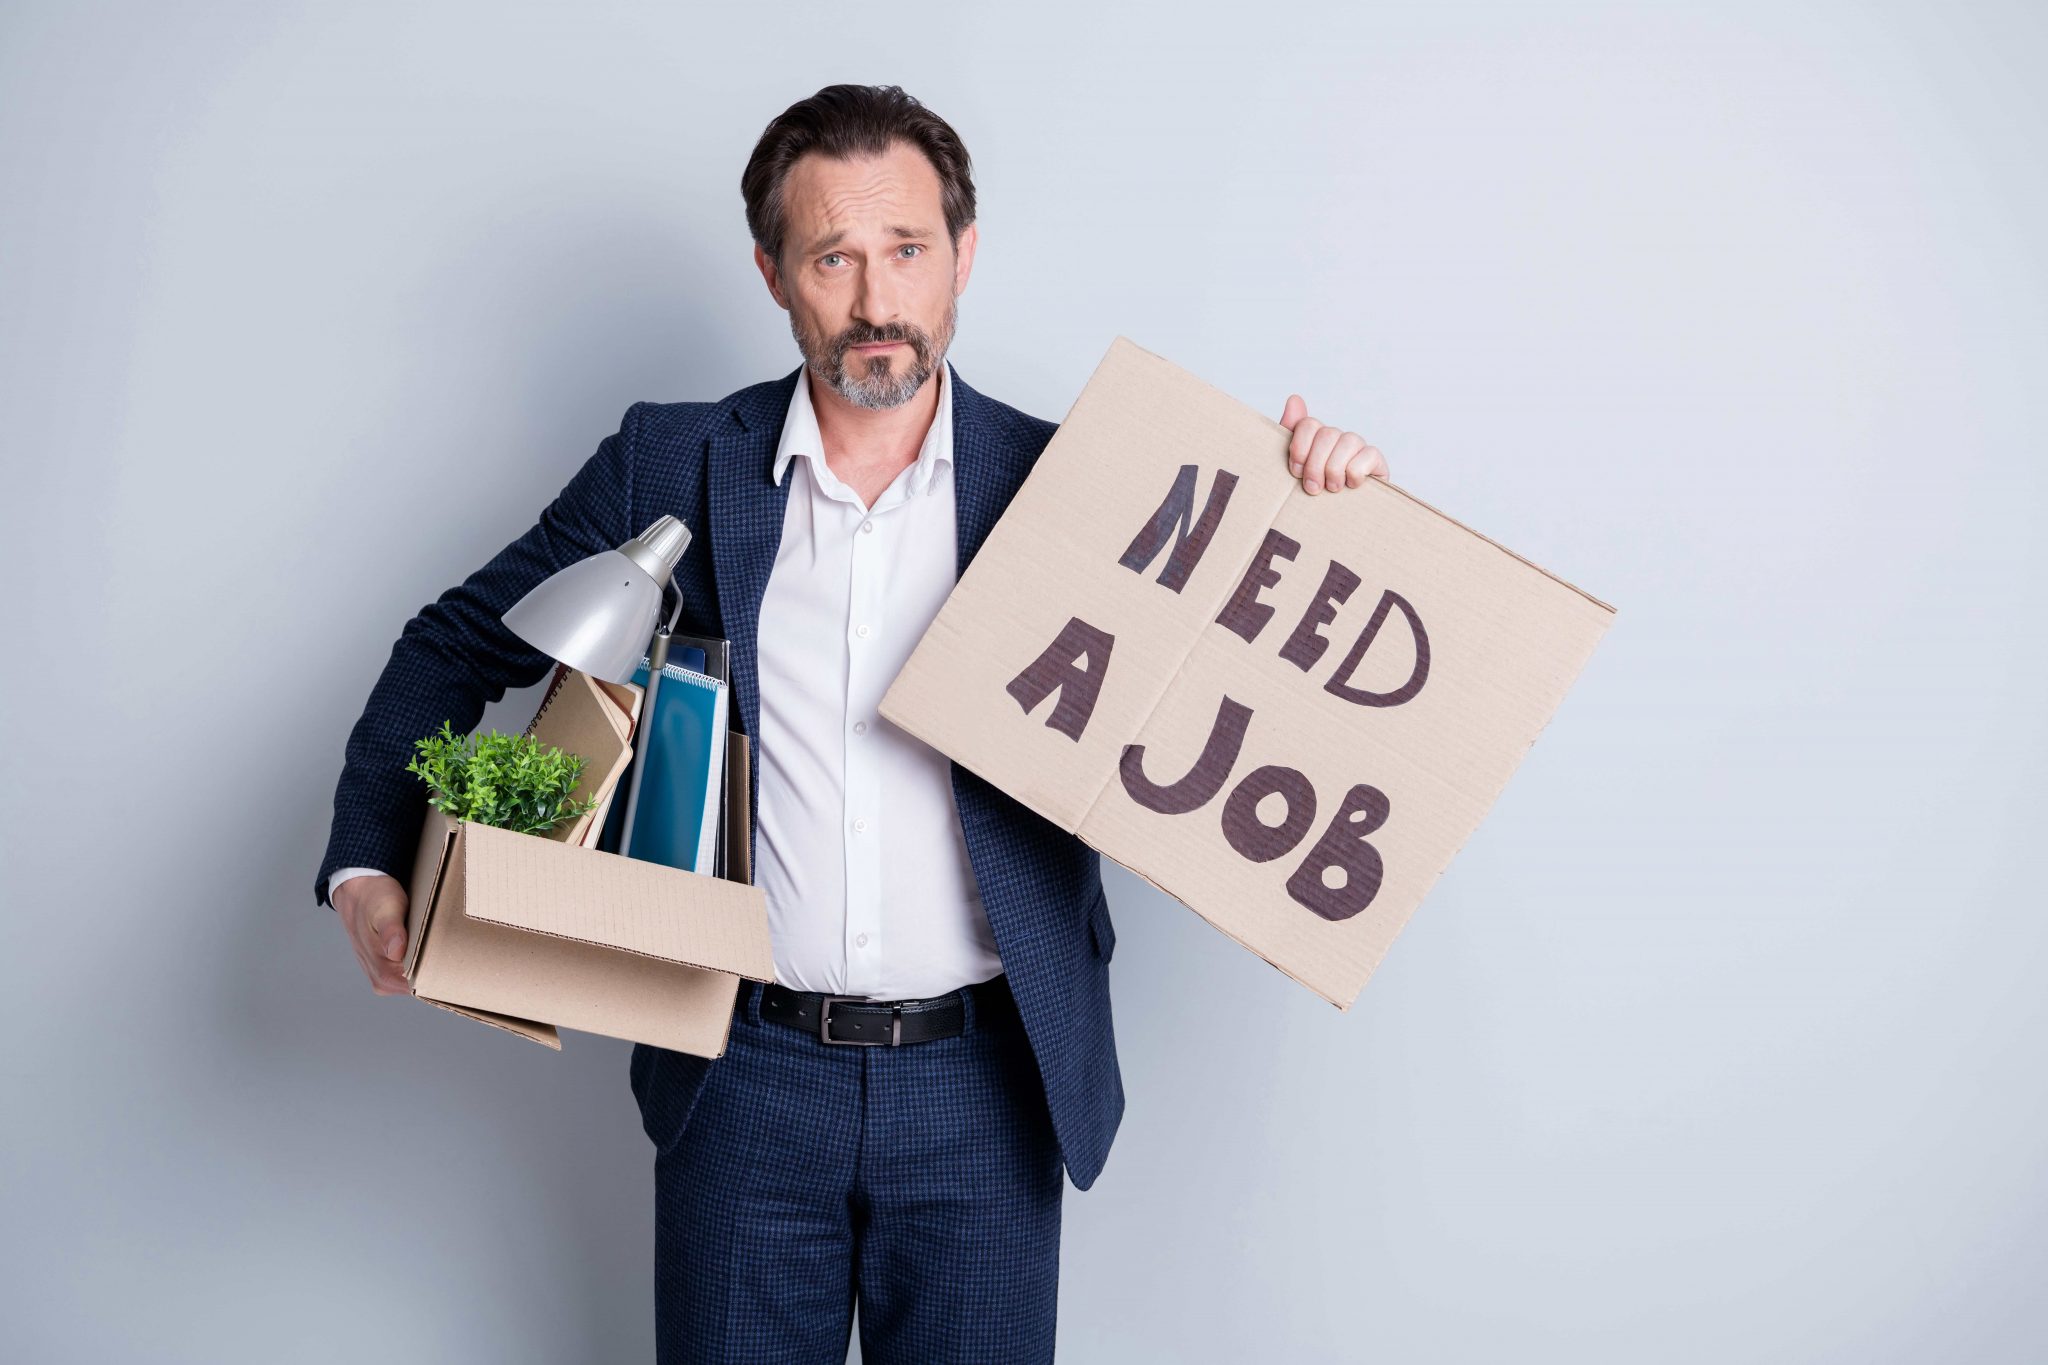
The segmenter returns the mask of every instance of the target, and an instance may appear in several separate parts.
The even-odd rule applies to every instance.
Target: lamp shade
[[[537,585],[502,615],[503,623],[529,645],[578,670],[613,683],[630,682],[659,620],[664,586],[691,539],[686,526],[666,514],[628,543],[569,565]]]

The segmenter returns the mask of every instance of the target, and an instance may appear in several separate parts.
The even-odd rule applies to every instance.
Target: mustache
[[[929,350],[930,338],[922,329],[910,324],[893,324],[881,327],[860,324],[846,330],[833,340],[833,350],[839,357],[855,346],[888,342],[901,342],[911,345],[921,357]]]

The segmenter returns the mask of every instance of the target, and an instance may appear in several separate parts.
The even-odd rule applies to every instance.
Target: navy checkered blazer
[[[772,481],[772,461],[800,368],[713,402],[635,403],[529,530],[407,622],[347,742],[328,847],[315,886],[316,901],[326,905],[327,878],[342,866],[372,866],[406,881],[426,807],[425,787],[404,769],[415,741],[448,720],[459,734],[475,728],[487,702],[542,679],[554,662],[505,629],[500,615],[535,585],[571,562],[620,545],[664,512],[683,520],[695,536],[676,573],[685,601],[678,630],[730,639],[734,690],[750,746],[758,736],[757,629],[762,596],[778,549],[789,487]],[[1099,1175],[1124,1110],[1124,1095],[1114,1041],[1108,975],[1115,939],[1095,851],[955,764],[952,783],[977,885],[1029,1037],[1069,1176],[1083,1190]],[[952,381],[959,570],[971,561],[1057,427],[974,391],[953,370]],[[649,1129],[680,1132],[712,1060],[638,1045],[632,1061],[637,1090],[660,1111]]]

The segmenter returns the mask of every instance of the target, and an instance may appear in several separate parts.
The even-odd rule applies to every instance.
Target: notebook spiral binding
[[[568,675],[572,670],[568,664],[557,661],[548,686],[538,707],[522,733],[530,737],[535,733],[540,722],[558,695]]]

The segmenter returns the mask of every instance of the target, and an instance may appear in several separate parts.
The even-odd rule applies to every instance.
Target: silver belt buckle
[[[901,1037],[901,1005],[892,1005],[891,1034],[889,1040],[873,1039],[837,1039],[829,1035],[829,1022],[832,1004],[840,1002],[876,1003],[861,997],[841,995],[828,995],[823,998],[820,1009],[819,1037],[822,1042],[829,1045],[871,1046],[900,1045]]]

